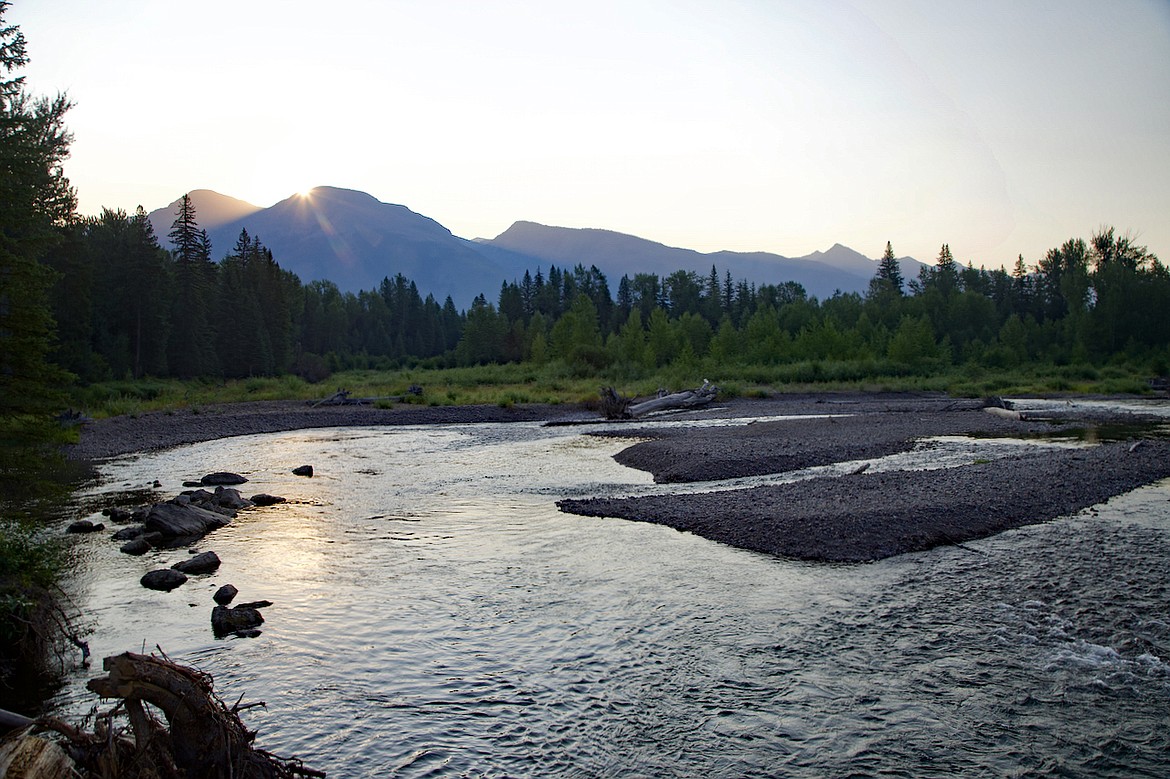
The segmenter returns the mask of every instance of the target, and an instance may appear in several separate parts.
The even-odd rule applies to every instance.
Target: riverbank
[[[1170,477],[1170,441],[1148,437],[1135,447],[1140,424],[1129,439],[1074,449],[1040,449],[942,470],[853,473],[783,485],[702,494],[561,501],[565,512],[659,523],[738,547],[798,559],[839,562],[865,561],[983,537],[1012,528],[1074,513],[1145,484]],[[637,440],[615,458],[622,464],[650,472],[659,483],[681,483],[790,472],[810,467],[874,459],[910,450],[922,438],[949,435],[1031,436],[1104,423],[1149,423],[1154,417],[1069,404],[1056,419],[1008,419],[983,412],[977,403],[935,394],[786,394],[766,399],[739,399],[670,419],[761,418],[749,424],[730,427],[664,427],[651,420],[632,422],[605,434]],[[597,418],[579,406],[397,406],[387,409],[365,406],[314,407],[298,402],[258,402],[104,419],[88,425],[69,455],[76,459],[97,459],[241,435],[323,427],[450,424],[526,421],[571,422]]]

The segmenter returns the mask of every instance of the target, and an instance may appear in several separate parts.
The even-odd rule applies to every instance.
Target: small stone
[[[251,507],[254,504],[240,495],[239,491],[233,488],[217,487],[213,500],[216,505],[226,508],[234,510]]]
[[[213,572],[219,568],[221,562],[215,552],[210,551],[194,556],[187,560],[172,565],[172,569],[186,574],[196,575],[209,573]]]
[[[249,499],[255,506],[270,506],[287,502],[286,498],[263,493],[254,495]]]
[[[262,634],[261,630],[252,628],[254,629],[238,630],[231,634],[239,638],[256,638]]]
[[[94,523],[89,520],[79,520],[70,524],[65,531],[68,533],[91,533],[101,531],[105,529],[104,523]]]
[[[214,472],[206,475],[202,477],[201,482],[202,486],[209,486],[222,485],[226,486],[235,485],[246,483],[248,479],[238,474],[227,472]]]
[[[314,473],[313,465],[303,465],[296,468],[291,472],[295,475],[300,476],[312,477]]]
[[[214,601],[221,606],[228,606],[238,593],[238,589],[234,586],[230,584],[225,584],[219,588],[213,596]]]
[[[111,537],[112,540],[119,541],[125,541],[137,538],[144,534],[145,528],[141,525],[130,525],[115,532]]]
[[[103,510],[103,514],[109,517],[112,522],[123,524],[132,520],[132,513],[126,509],[118,507],[110,507]]]
[[[140,556],[152,549],[150,543],[141,537],[137,537],[120,546],[120,552],[131,555]]]
[[[180,571],[171,569],[158,569],[146,573],[139,582],[146,588],[156,590],[169,592],[187,581],[188,577]]]
[[[189,480],[182,482],[182,486],[186,488],[197,488],[203,486],[201,481],[194,481]]]

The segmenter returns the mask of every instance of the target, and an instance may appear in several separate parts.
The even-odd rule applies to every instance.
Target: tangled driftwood
[[[104,698],[121,699],[113,710],[97,717],[92,734],[55,719],[37,720],[26,732],[8,740],[0,751],[0,763],[8,750],[16,761],[32,759],[51,760],[57,773],[36,774],[49,777],[81,776],[102,779],[290,779],[294,777],[323,777],[325,773],[304,767],[299,760],[278,757],[252,746],[255,735],[239,718],[240,711],[263,703],[229,707],[214,694],[211,676],[160,657],[126,653],[104,659],[105,676],[90,680],[88,688]],[[33,729],[56,732],[63,742],[64,751],[45,746],[45,739],[30,734]],[[145,703],[162,712],[168,725],[162,725]],[[128,726],[118,723],[124,713]],[[63,763],[59,751],[70,758]]]

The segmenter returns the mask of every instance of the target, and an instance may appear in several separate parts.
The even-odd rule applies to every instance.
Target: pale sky
[[[29,39],[28,87],[38,95],[65,91],[75,103],[67,121],[76,138],[65,170],[78,192],[80,210],[158,208],[191,189],[208,188],[264,207],[319,184],[357,189],[432,217],[463,238],[494,237],[518,219],[560,226],[605,228],[700,251],[768,251],[796,257],[840,243],[877,258],[890,240],[897,254],[932,261],[945,241],[960,262],[1010,268],[1019,253],[1032,265],[1053,247],[1110,223],[1170,262],[1170,0],[672,0],[502,1],[274,0],[16,0],[6,15]]]

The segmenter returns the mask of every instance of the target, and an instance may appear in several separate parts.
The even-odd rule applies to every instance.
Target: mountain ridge
[[[215,261],[230,253],[243,229],[271,249],[278,263],[305,281],[329,280],[348,293],[377,289],[383,279],[400,273],[416,283],[422,295],[433,294],[439,302],[450,296],[457,305],[465,308],[478,293],[493,301],[500,285],[547,266],[595,266],[616,282],[624,274],[653,273],[663,277],[681,269],[706,275],[714,264],[718,272],[756,284],[796,281],[811,295],[822,299],[836,292],[864,292],[879,263],[840,243],[797,259],[766,252],[700,252],[602,228],[564,228],[520,219],[495,238],[461,239],[440,223],[403,205],[382,202],[366,192],[320,185],[306,194],[293,195],[265,209],[205,188],[190,191],[199,225],[209,233]],[[178,200],[148,214],[156,233],[165,247]],[[904,277],[916,277],[918,261],[902,258]]]

